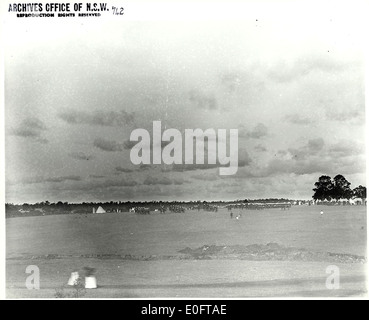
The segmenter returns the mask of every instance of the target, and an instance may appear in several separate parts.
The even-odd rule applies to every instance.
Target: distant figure
[[[74,272],[72,272],[70,277],[68,281],[68,285],[70,286],[74,286],[77,285],[78,281],[78,280],[80,277],[78,272],[76,271]]]
[[[233,216],[233,212],[230,213],[230,217],[232,220]]]
[[[320,215],[323,216],[324,212],[322,211],[321,210]]]
[[[95,274],[95,269],[93,268],[88,267],[84,267],[83,269],[85,274],[85,289],[96,289],[97,287],[97,283],[96,278],[94,274]]]

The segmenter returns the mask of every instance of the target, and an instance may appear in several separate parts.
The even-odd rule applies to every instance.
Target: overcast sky
[[[295,13],[290,20],[287,13],[273,16],[260,12],[248,13],[243,20],[165,21],[150,21],[78,19],[46,24],[45,20],[11,20],[6,26],[5,78],[6,164],[6,201],[15,203],[48,201],[173,200],[216,200],[277,197],[310,199],[315,181],[323,174],[331,175],[342,174],[355,186],[365,185],[365,135],[364,64],[360,24],[346,16],[324,15],[308,18],[304,12]],[[137,128],[151,129],[153,120],[161,120],[165,128],[239,129],[240,168],[235,176],[219,176],[218,169],[211,166],[174,167],[162,166],[132,166],[130,159],[130,132]]]

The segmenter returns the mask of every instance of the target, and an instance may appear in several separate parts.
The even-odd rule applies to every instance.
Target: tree
[[[360,185],[359,187],[358,187],[353,190],[353,194],[355,198],[359,198],[363,200],[364,202],[367,197],[366,192],[366,187],[364,187]]]
[[[330,201],[332,198],[332,191],[334,187],[331,177],[323,175],[319,179],[319,181],[315,183],[315,188],[313,189],[314,193],[313,198],[315,200],[319,200],[323,201],[326,200]]]
[[[332,198],[336,200],[344,199],[348,200],[352,198],[353,194],[353,192],[350,187],[351,183],[342,175],[338,174],[340,175],[335,176],[333,181],[334,185],[333,189],[332,190]]]

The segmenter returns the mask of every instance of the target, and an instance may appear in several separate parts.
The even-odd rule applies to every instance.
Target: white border
[[[240,1],[236,2],[202,1],[197,2],[191,1],[186,2],[182,1],[139,2],[127,1],[108,1],[107,3],[115,3],[122,4],[127,8],[124,19],[139,21],[159,21],[168,20],[172,21],[235,20],[241,20],[250,15],[255,16],[260,12],[264,16],[273,17],[278,10],[287,5],[291,13],[298,8],[306,13],[304,18],[313,24],[314,18],[321,17],[328,13],[341,16],[353,15],[355,19],[367,21],[366,14],[369,8],[368,2],[362,1],[329,1],[325,2],[319,1],[284,1],[272,2]],[[1,84],[0,93],[0,165],[0,261],[0,299],[5,298],[5,256],[6,252],[5,205],[5,151],[4,98],[4,44],[0,42],[0,80]],[[369,123],[368,97],[369,93],[369,48],[365,46],[365,58],[366,64],[365,69],[366,123]],[[246,300],[354,300],[358,298],[251,298]],[[1,13],[0,39],[3,39],[4,28],[3,24],[7,10],[7,5],[11,2],[0,2]],[[368,141],[369,131],[366,124],[366,167],[369,168],[369,146]],[[360,30],[363,34],[363,42],[369,41],[365,37],[365,31],[369,29],[369,24],[365,23],[366,30]],[[168,298],[172,300],[185,300],[196,301],[204,298],[190,298],[186,299]],[[225,301],[230,300],[245,300],[239,299],[218,298]],[[301,16],[295,16],[291,15],[291,19],[301,19]],[[152,300],[169,300],[165,298],[153,298]],[[147,299],[118,299],[122,300],[149,300]],[[367,210],[367,230],[369,229],[368,212]],[[111,300],[109,299],[87,299],[91,300]],[[369,289],[369,280],[367,276],[367,286]],[[369,177],[367,169],[367,183]],[[319,12],[315,9],[319,7]],[[206,299],[211,301],[216,299]],[[369,248],[367,248],[368,253],[369,257]]]

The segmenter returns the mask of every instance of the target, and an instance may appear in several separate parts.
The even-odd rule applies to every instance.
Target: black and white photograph
[[[362,1],[163,1],[51,2],[43,0],[36,3],[3,1],[1,16],[3,28],[1,41],[3,61],[2,156],[4,249],[5,299],[271,299],[364,299],[368,298],[366,157],[365,64],[368,2]],[[162,308],[149,304],[140,311],[141,315],[226,314],[226,306],[188,306],[182,310],[167,308],[162,300]]]

